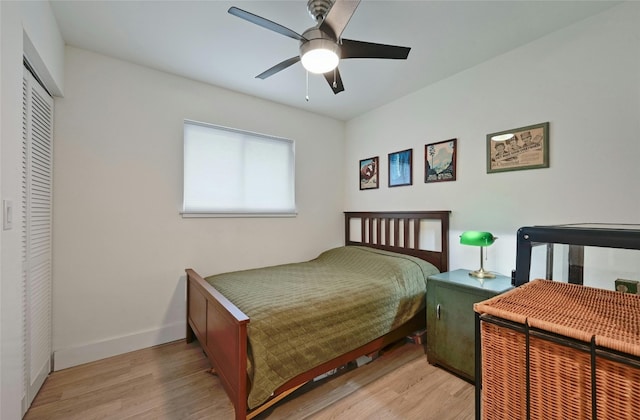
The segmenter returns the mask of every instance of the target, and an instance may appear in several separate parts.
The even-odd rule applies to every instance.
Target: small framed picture
[[[452,139],[425,145],[425,183],[452,181],[456,181],[456,159],[457,139]]]
[[[492,173],[527,169],[544,168],[549,167],[549,122],[512,129],[490,134],[488,134],[486,139],[487,145],[487,173]]]
[[[371,158],[360,160],[359,165],[359,170],[360,190],[377,189],[379,186],[379,176],[378,172],[379,162],[379,157],[376,156]]]
[[[388,154],[388,164],[389,168],[388,183],[389,187],[412,185],[412,149],[401,151]]]

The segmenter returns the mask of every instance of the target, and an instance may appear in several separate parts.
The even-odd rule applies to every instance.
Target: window
[[[239,215],[256,216],[295,216],[295,157],[294,142],[290,140],[202,123],[184,120],[184,181],[183,216]]]

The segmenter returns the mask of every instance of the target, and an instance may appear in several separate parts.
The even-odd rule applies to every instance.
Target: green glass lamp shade
[[[496,238],[489,232],[477,231],[467,231],[462,233],[460,237],[460,243],[464,245],[479,246],[488,246],[493,244]]]

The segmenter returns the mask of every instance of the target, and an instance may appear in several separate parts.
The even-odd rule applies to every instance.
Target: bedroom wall
[[[56,370],[72,365],[151,345],[183,338],[185,333],[185,268],[190,267],[205,275],[232,270],[311,259],[327,248],[343,244],[343,178],[344,122],[335,120],[146,68],[77,48],[67,47],[65,62],[65,97],[56,101],[54,172],[54,345]],[[179,213],[182,201],[182,119],[190,119],[293,139],[296,143],[296,189],[298,216],[294,218],[182,218]]]
[[[500,238],[488,251],[487,269],[509,275],[515,267],[515,234],[520,226],[588,222],[639,223],[640,193],[637,186],[640,170],[637,160],[640,155],[640,2],[627,2],[599,15],[557,32],[430,86],[348,122],[345,167],[346,178],[345,193],[346,210],[401,209],[451,209],[451,268],[478,269],[478,248],[461,246],[458,237],[463,230],[489,230]],[[486,134],[550,121],[550,168],[490,174],[486,173]],[[424,144],[458,138],[457,181],[424,184]],[[408,149],[414,149],[414,186],[387,188],[387,153]],[[358,160],[380,155],[381,187],[376,190],[359,191],[357,173]],[[616,265],[621,258],[631,265],[624,269],[639,281],[640,259],[608,252],[602,256],[608,266]],[[603,279],[599,287],[613,288],[612,278]]]

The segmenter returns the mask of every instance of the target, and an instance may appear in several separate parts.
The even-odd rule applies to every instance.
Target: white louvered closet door
[[[23,404],[23,412],[28,408],[51,370],[52,336],[52,305],[52,176],[53,114],[53,99],[25,67],[23,82],[23,145],[21,219],[24,301],[24,372],[25,384]]]

